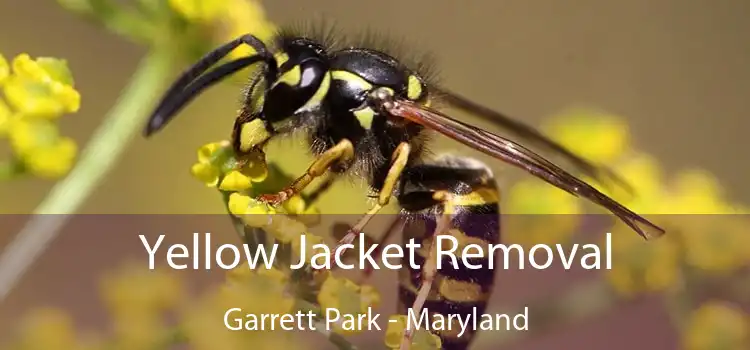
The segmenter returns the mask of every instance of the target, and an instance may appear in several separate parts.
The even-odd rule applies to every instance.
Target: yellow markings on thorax
[[[268,140],[271,136],[265,127],[264,122],[260,119],[255,119],[242,125],[240,131],[239,138],[240,146],[240,150],[245,152],[250,150],[256,146]]]
[[[488,204],[494,204],[499,202],[499,193],[496,189],[492,188],[485,187],[481,187],[467,194],[461,195],[457,195],[453,194],[450,200],[453,205],[462,206],[474,206]]]
[[[368,82],[363,78],[349,71],[336,70],[331,73],[333,79],[343,81],[354,85],[359,89],[366,91],[374,88],[372,84]],[[366,129],[370,129],[375,115],[375,111],[368,107],[361,108],[363,109],[355,110],[353,113],[362,127]]]
[[[422,96],[423,92],[422,84],[420,80],[415,76],[411,74],[408,78],[407,89],[407,98],[411,100],[417,100]]]
[[[311,107],[319,105],[323,100],[326,96],[330,88],[331,78],[330,74],[325,73],[323,80],[319,86],[315,93],[305,104],[301,109],[302,110],[308,109]]]
[[[363,90],[369,90],[373,89],[373,85],[365,80],[365,79],[353,73],[348,71],[339,70],[335,70],[331,72],[333,80],[339,80],[348,82],[352,84],[358,85],[359,88]]]
[[[301,72],[301,68],[299,65],[295,65],[289,70],[281,74],[279,78],[275,81],[274,85],[278,84],[283,83],[290,86],[297,86],[301,81],[302,76]]]
[[[282,65],[289,60],[289,57],[287,53],[285,52],[277,52],[277,53],[273,55],[277,62],[277,66],[281,66]]]
[[[372,127],[372,123],[376,112],[369,107],[364,108],[360,109],[353,112],[354,116],[356,117],[360,124],[363,128],[368,130]]]

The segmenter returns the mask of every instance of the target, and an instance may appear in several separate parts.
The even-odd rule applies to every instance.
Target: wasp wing
[[[482,119],[493,123],[509,131],[524,140],[546,148],[562,156],[588,176],[607,186],[605,178],[609,178],[632,194],[634,189],[623,179],[614,172],[609,169],[597,165],[584,159],[557,142],[546,136],[536,129],[515,119],[472,101],[456,93],[440,87],[432,87],[432,90],[436,92],[440,96],[439,100],[452,107],[462,110]]]
[[[646,239],[654,238],[664,234],[664,230],[619,203],[585,182],[536,153],[510,140],[452,118],[438,111],[407,100],[394,100],[389,103],[384,104],[383,108],[390,114],[424,126],[491,156],[520,168],[553,185],[574,195],[583,197],[609,210]],[[653,230],[644,230],[640,224],[644,225]]]

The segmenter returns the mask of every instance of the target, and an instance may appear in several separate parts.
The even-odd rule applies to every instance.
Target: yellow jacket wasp
[[[461,233],[461,215],[477,211],[498,218],[497,193],[491,173],[479,162],[455,156],[432,159],[425,157],[424,147],[427,131],[435,131],[500,160],[518,167],[547,182],[574,195],[583,197],[607,209],[645,238],[659,237],[665,231],[638,215],[560,167],[518,143],[452,118],[430,106],[438,101],[493,121],[524,140],[546,148],[567,159],[583,173],[599,181],[613,174],[582,159],[528,126],[428,82],[427,74],[398,60],[381,49],[366,45],[338,46],[318,34],[303,35],[296,31],[282,30],[277,36],[273,46],[269,47],[252,35],[244,35],[213,50],[188,69],[175,81],[153,113],[145,129],[145,135],[149,136],[164,127],[183,107],[204,90],[231,74],[256,63],[262,63],[260,73],[253,79],[245,93],[243,105],[235,122],[232,135],[233,148],[238,155],[260,152],[266,143],[273,138],[299,131],[306,133],[315,160],[304,174],[279,193],[260,196],[265,201],[275,205],[304,190],[314,179],[327,173],[350,174],[365,178],[373,191],[378,194],[377,202],[339,243],[350,243],[372,217],[395,195],[405,215],[435,218],[430,232],[423,232],[425,241],[434,235],[447,234],[457,224]],[[435,286],[434,255],[426,254],[422,272],[412,271],[409,280],[419,277],[417,281],[402,285],[401,301],[410,300],[416,315],[424,307],[432,291],[449,304],[474,303],[484,308],[487,290],[492,284],[492,278],[469,280],[484,291],[458,302],[446,289]],[[224,63],[209,71],[211,67],[240,45],[247,45],[255,49],[255,54]],[[467,236],[484,236],[483,240],[498,241],[500,233],[494,228],[482,228],[488,232],[463,232]],[[442,334],[446,348],[465,348],[469,343]],[[459,279],[444,276],[441,286]],[[411,333],[406,332],[402,349],[410,342]]]

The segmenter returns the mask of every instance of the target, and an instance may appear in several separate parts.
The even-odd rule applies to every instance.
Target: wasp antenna
[[[267,74],[275,76],[278,68],[276,60],[262,41],[253,35],[247,34],[226,43],[206,54],[193,65],[183,72],[165,93],[159,104],[151,115],[145,128],[143,134],[147,137],[163,128],[174,116],[178,111],[205,89],[233,73],[249,65],[259,61],[264,61],[267,66]],[[247,45],[255,50],[257,54],[235,60],[218,67],[204,76],[200,76],[212,66],[225,57],[233,50],[243,44]]]
[[[172,95],[170,99],[164,101],[152,115],[144,131],[145,135],[149,136],[162,127],[175,115],[184,107],[206,89],[230,75],[254,63],[261,61],[262,57],[256,55],[237,59],[222,65],[201,76],[182,90]]]

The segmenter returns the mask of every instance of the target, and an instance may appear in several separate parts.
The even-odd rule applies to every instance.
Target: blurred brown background
[[[448,86],[483,103],[533,123],[570,106],[596,106],[629,119],[637,147],[655,155],[670,170],[696,166],[715,173],[735,201],[750,202],[750,187],[745,184],[750,165],[745,154],[750,106],[750,39],[750,2],[743,0],[699,0],[535,1],[511,0],[493,1],[401,0],[361,1],[327,0],[307,1],[281,0],[263,2],[272,20],[279,24],[321,15],[334,19],[345,31],[371,27],[420,44],[418,49],[433,52],[440,63],[442,81]],[[179,127],[171,128],[153,140],[136,139],[113,173],[81,210],[86,213],[218,213],[222,211],[216,193],[200,186],[186,171],[195,158],[194,149],[207,141],[227,138],[238,96],[237,87],[224,86],[211,90],[180,117]],[[35,56],[53,56],[67,58],[83,97],[81,113],[63,118],[63,130],[83,144],[119,94],[144,50],[65,12],[52,0],[5,1],[0,2],[0,51],[9,58],[23,51]],[[32,180],[0,186],[0,213],[30,213],[51,185]],[[523,349],[545,349],[561,341],[570,334],[563,329],[557,337],[524,345]],[[39,273],[24,279],[25,289],[52,288]],[[77,255],[72,244],[55,249],[57,257]],[[583,329],[571,345],[583,346],[590,331]],[[590,349],[603,348],[609,339],[592,340]],[[636,341],[638,331],[620,335],[624,340]],[[32,301],[16,296],[14,309]],[[342,199],[334,194],[325,199],[329,204]],[[666,340],[652,349],[674,347]],[[353,208],[347,198],[350,210],[364,210],[364,201]],[[3,228],[1,243],[13,232]],[[118,237],[101,237],[111,244]],[[455,146],[445,141],[436,148]],[[291,168],[303,169],[303,161]],[[87,249],[99,243],[91,241]]]

